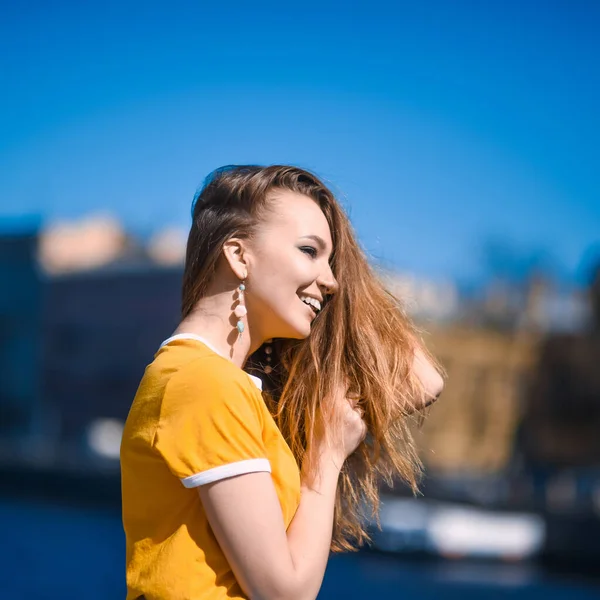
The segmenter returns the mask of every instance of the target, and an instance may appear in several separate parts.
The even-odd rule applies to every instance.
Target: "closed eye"
[[[301,251],[309,255],[313,258],[315,258],[316,257],[318,252],[317,251],[314,247],[308,246],[304,246],[300,248]]]

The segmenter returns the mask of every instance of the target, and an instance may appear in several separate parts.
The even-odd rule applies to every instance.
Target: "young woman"
[[[365,541],[364,506],[377,510],[379,479],[400,476],[415,488],[419,466],[408,428],[409,419],[440,393],[443,382],[395,298],[384,290],[356,242],[350,224],[331,192],[311,173],[289,166],[239,166],[222,168],[210,175],[195,201],[188,243],[183,285],[182,320],[174,335],[164,342],[144,374],[125,427],[121,451],[123,515],[127,549],[127,599],[165,600],[242,598],[315,599],[321,584],[330,550],[348,549]]]

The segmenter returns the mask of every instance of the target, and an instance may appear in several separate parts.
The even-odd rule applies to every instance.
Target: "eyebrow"
[[[312,235],[301,236],[301,239],[311,239],[317,243],[323,251],[324,250],[325,250],[327,246],[326,242],[319,236],[318,235],[310,234]]]

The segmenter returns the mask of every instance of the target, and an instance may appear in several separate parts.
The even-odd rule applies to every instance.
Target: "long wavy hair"
[[[188,316],[202,297],[215,272],[224,242],[232,237],[251,238],[255,226],[261,219],[274,191],[281,189],[301,193],[317,202],[328,221],[333,241],[331,268],[340,286],[336,293],[326,297],[321,310],[313,322],[310,335],[304,340],[276,339],[272,344],[275,368],[267,375],[263,369],[265,359],[263,346],[250,357],[245,368],[263,379],[266,398],[278,425],[300,466],[309,459],[307,448],[327,412],[327,403],[341,386],[347,386],[350,396],[358,398],[368,429],[368,436],[344,464],[337,493],[332,547],[334,551],[353,549],[368,540],[367,519],[377,519],[380,480],[390,484],[399,477],[416,492],[421,469],[410,429],[410,422],[422,404],[424,391],[412,368],[416,348],[421,345],[418,333],[403,309],[401,302],[386,290],[358,244],[349,221],[333,194],[317,176],[294,166],[223,166],[209,175],[193,203],[191,228],[187,245],[182,295],[182,317]]]

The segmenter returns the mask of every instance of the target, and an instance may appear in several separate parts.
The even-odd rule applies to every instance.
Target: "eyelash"
[[[314,259],[317,255],[317,250],[313,247],[308,246],[304,246],[299,249],[306,254],[310,255]]]

